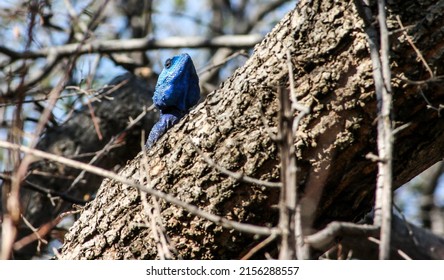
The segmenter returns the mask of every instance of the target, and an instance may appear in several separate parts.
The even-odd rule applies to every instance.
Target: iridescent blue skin
[[[193,63],[189,55],[185,53],[166,60],[164,67],[158,79],[153,97],[154,104],[160,111],[160,119],[153,127],[145,144],[149,150],[167,130],[177,123],[181,118],[187,114],[192,107],[196,105],[200,98],[199,80]]]

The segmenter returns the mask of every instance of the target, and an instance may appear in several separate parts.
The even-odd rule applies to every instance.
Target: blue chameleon
[[[145,146],[150,149],[159,138],[170,128],[177,123],[184,116],[188,113],[191,108],[197,104],[200,98],[199,78],[191,58],[188,54],[184,53],[173,57],[166,60],[162,71],[158,78],[153,97],[153,102],[160,112],[160,119],[153,127],[149,135]]]

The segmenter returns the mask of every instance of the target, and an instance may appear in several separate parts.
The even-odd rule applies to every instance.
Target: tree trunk
[[[298,184],[302,189],[304,204],[303,217],[315,216],[311,231],[322,228],[331,221],[357,221],[373,206],[377,164],[365,158],[368,153],[376,153],[376,124],[377,113],[372,74],[372,68],[362,21],[358,15],[353,1],[300,1],[297,8],[284,17],[256,48],[249,60],[203,102],[178,124],[171,129],[147,154],[147,162],[141,153],[122,170],[121,175],[175,196],[204,210],[235,221],[264,226],[277,225],[279,189],[249,184],[227,176],[205,162],[193,145],[198,147],[219,165],[229,170],[264,180],[278,182],[280,174],[279,146],[269,135],[270,130],[276,134],[278,105],[277,91],[279,87],[289,88],[288,66],[286,52],[290,51],[297,99],[311,108],[311,113],[302,120],[296,135],[296,146],[298,165]],[[436,76],[443,74],[444,40],[442,30],[444,23],[444,1],[394,1],[387,11],[390,30],[395,126],[401,129],[395,134],[394,185],[398,187],[444,157],[444,125],[439,109],[444,102],[444,88],[441,80],[427,81],[431,78],[397,22],[397,15]],[[61,257],[65,259],[141,259],[158,257],[159,249],[152,227],[146,227],[147,207],[137,190],[110,180],[104,180],[95,200],[86,207],[66,238]],[[241,233],[190,214],[179,206],[161,202],[161,216],[165,232],[175,250],[174,257],[188,259],[224,259],[239,258],[260,241],[257,235]],[[273,254],[274,245],[264,249]],[[410,83],[406,80],[425,81],[420,83]],[[254,257],[264,258],[262,252]],[[145,178],[148,173],[150,181]]]

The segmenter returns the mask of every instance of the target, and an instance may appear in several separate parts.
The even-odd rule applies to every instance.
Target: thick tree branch
[[[374,225],[358,224],[346,222],[332,222],[322,230],[314,234],[305,237],[305,241],[317,250],[323,252],[330,249],[329,255],[333,253],[341,255],[343,259],[351,250],[355,258],[378,259],[379,255],[379,248],[373,242],[369,242],[369,238],[381,239],[381,231],[379,227]],[[432,259],[439,260],[444,258],[444,239],[431,233],[430,231],[416,226],[405,221],[394,214],[393,221],[392,243],[390,243],[389,254],[390,258],[395,259],[405,258],[405,255],[413,259]]]

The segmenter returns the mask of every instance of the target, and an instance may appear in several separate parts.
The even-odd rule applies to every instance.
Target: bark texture
[[[277,87],[288,87],[289,82],[286,52],[290,50],[298,100],[311,108],[311,114],[304,118],[297,133],[298,182],[303,192],[305,217],[314,216],[313,230],[320,228],[332,221],[357,221],[373,206],[376,175],[376,164],[364,157],[369,153],[376,153],[376,106],[371,65],[362,21],[357,14],[353,1],[314,0],[301,2],[258,44],[249,60],[177,125],[172,128],[148,153],[146,167],[141,153],[122,170],[122,175],[173,195],[206,211],[237,221],[265,226],[276,225],[279,190],[248,184],[226,176],[204,162],[190,142],[194,143],[218,164],[228,169],[268,181],[280,181],[278,146],[271,138],[261,116],[276,133],[278,109]],[[393,1],[392,5],[388,7],[389,27],[391,31],[393,86],[396,127],[407,125],[396,134],[394,170],[395,187],[400,186],[444,156],[444,123],[438,110],[431,109],[430,105],[437,108],[444,103],[444,88],[441,81],[424,83],[418,85],[405,82],[406,78],[418,81],[430,78],[395,20],[398,15],[431,67],[439,75],[443,74],[444,38],[444,1]],[[65,259],[149,259],[157,257],[157,244],[149,227],[143,226],[147,216],[138,191],[109,180],[104,180],[95,200],[84,208],[82,215],[67,235],[61,257]],[[174,205],[162,203],[162,218],[166,233],[176,251],[175,257],[187,259],[221,259],[240,258],[261,238],[228,229],[192,215]],[[147,172],[151,180],[146,182]]]

